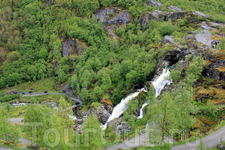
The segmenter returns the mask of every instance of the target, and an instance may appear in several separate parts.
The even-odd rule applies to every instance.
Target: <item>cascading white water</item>
[[[162,74],[155,79],[152,83],[154,87],[155,91],[155,97],[158,97],[161,92],[162,89],[167,85],[171,84],[172,82],[171,78],[170,80],[168,79],[170,75],[170,73],[169,69],[163,69],[163,70]],[[146,105],[149,104],[149,100],[148,102],[144,103],[141,108],[140,111],[140,115],[137,117],[138,119],[143,118],[143,110]]]
[[[163,69],[163,71],[161,75],[155,79],[152,83],[154,87],[155,91],[155,97],[159,97],[158,96],[161,92],[162,89],[167,85],[171,84],[172,82],[171,78],[170,80],[168,79],[170,76],[170,71],[167,69]]]
[[[136,118],[138,119],[143,118],[143,109],[147,104],[148,106],[149,102],[147,102],[143,104],[140,110],[140,115]]]
[[[144,88],[143,88],[137,92],[135,92],[131,94],[124,99],[122,99],[120,103],[115,106],[112,113],[105,124],[103,125],[101,125],[101,127],[103,130],[106,129],[107,125],[107,123],[111,121],[116,118],[120,118],[118,117],[127,109],[127,105],[128,101],[132,99],[137,96],[140,92],[144,90]]]

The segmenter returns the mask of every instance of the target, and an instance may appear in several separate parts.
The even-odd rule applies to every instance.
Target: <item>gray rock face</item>
[[[108,119],[110,115],[109,111],[110,113],[112,110],[112,108],[108,107],[103,106],[105,105],[101,105],[96,109],[93,107],[90,109],[89,110],[80,112],[81,111],[77,111],[77,116],[80,118],[87,117],[90,113],[94,113],[97,117],[101,123],[105,124]]]
[[[164,44],[168,43],[171,44],[174,42],[174,38],[176,38],[174,36],[170,36],[166,35],[162,40],[161,43]]]
[[[146,28],[150,21],[150,20],[155,19],[153,20],[159,21],[160,20],[160,16],[163,12],[159,10],[153,10],[155,11],[145,13],[141,16],[138,17],[140,21],[140,23],[142,27],[143,30]]]
[[[115,25],[129,23],[131,19],[131,14],[130,16],[127,10],[118,10],[114,8],[102,8],[97,12],[96,11],[95,16],[99,18],[99,20],[103,22],[103,24]],[[114,15],[110,17],[109,14],[111,12],[113,12]]]
[[[192,11],[192,13],[198,16],[199,15],[204,18],[208,18],[208,15],[206,15],[198,11]]]
[[[206,22],[203,22],[200,24],[204,30],[210,30],[211,27],[206,24]]]
[[[210,25],[214,27],[225,27],[225,24],[222,23],[210,22]]]
[[[120,27],[119,25],[110,25],[112,26],[107,26],[105,29],[106,34],[107,36],[112,38],[114,40],[119,40],[120,38],[120,37],[116,35],[116,29]]]
[[[66,42],[62,42],[62,56],[64,57],[68,57],[70,53],[70,46],[68,40],[64,41]]]
[[[216,60],[208,66],[207,65],[207,69],[203,70],[202,75],[208,78],[212,78],[218,80],[225,81],[225,72],[222,72],[221,70],[221,72],[217,69],[216,68],[220,67],[224,67],[225,65],[225,60],[219,59],[221,60]]]
[[[97,108],[96,113],[97,117],[98,117],[100,122],[104,124],[105,124],[108,119],[110,115],[105,108],[104,105],[101,105]]]
[[[77,111],[77,117],[79,118],[83,118],[88,116],[91,112],[92,111],[89,110],[85,111]]]
[[[122,122],[121,124],[117,126],[116,130],[119,136],[120,135],[121,135],[122,132],[130,132],[131,131],[131,127],[125,122]]]
[[[168,21],[169,19],[174,20],[183,18],[186,14],[187,16],[187,12],[169,12],[171,13],[166,13],[161,15],[160,18],[161,19],[162,17],[164,21]]]
[[[212,36],[210,32],[201,32],[203,33],[196,34],[195,37],[197,41],[201,43],[210,47],[211,47],[211,43],[213,40],[212,41]]]
[[[171,11],[176,12],[181,12],[183,11],[179,8],[175,6],[172,5],[168,7]]]
[[[149,0],[149,5],[152,6],[156,6],[158,8],[164,5],[162,5],[162,4],[154,0]]]
[[[108,122],[107,127],[112,126],[113,129],[116,130],[118,125],[121,123],[121,118],[116,118],[112,120],[113,121]]]
[[[225,150],[225,146],[221,144],[218,144],[217,147],[217,149],[221,150]]]
[[[74,40],[70,38],[66,39],[66,40],[62,42],[62,55],[63,57],[67,57],[72,53],[74,53],[78,55],[78,56],[82,55],[84,51],[86,51],[88,47],[87,47],[85,43],[80,42],[79,40],[75,39]]]
[[[162,19],[165,21],[168,21],[169,19],[173,20],[180,19],[187,15],[189,13],[180,11],[174,12],[168,12],[170,13],[163,12],[159,10],[153,10],[155,11],[145,13],[141,16],[139,17],[140,23],[142,27],[143,30],[148,24],[149,24],[150,20],[154,19],[154,20],[158,21]],[[193,20],[192,22],[194,22]]]
[[[188,21],[192,23],[197,21],[197,18],[198,14],[193,12],[183,12],[180,8],[173,6],[168,7],[174,11],[172,12],[163,12],[159,10],[153,10],[155,11],[145,13],[141,16],[139,16],[140,23],[142,27],[142,29],[145,29],[145,26],[146,28],[150,21],[150,20],[154,19],[154,20],[158,21],[162,19],[165,21],[168,21],[169,19],[174,20],[181,19],[186,16],[189,16],[188,19],[189,17]],[[203,27],[205,27],[204,25]]]
[[[19,93],[18,91],[19,90],[13,89],[9,91],[7,91],[4,95],[4,96],[9,94],[12,95],[10,94],[15,94],[15,95]]]

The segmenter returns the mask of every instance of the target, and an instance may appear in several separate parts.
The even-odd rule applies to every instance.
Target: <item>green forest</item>
[[[82,129],[95,128],[96,134],[91,133],[89,139],[92,145],[88,147],[85,144],[85,134],[72,133],[74,122],[70,120],[64,109],[72,105],[69,98],[44,96],[36,98],[26,98],[32,104],[18,108],[11,108],[9,103],[26,100],[21,96],[21,92],[36,91],[32,88],[34,84],[38,91],[65,92],[64,85],[72,91],[72,96],[79,96],[84,104],[78,110],[79,115],[88,110],[98,109],[101,105],[106,103],[112,107],[117,105],[125,97],[135,91],[137,85],[143,87],[153,80],[155,76],[160,74],[158,70],[163,69],[161,62],[167,59],[170,63],[164,66],[170,67],[170,78],[174,83],[156,99],[155,92],[151,82],[147,93],[142,92],[133,100],[128,103],[127,108],[121,117],[122,121],[127,123],[131,128],[127,137],[134,137],[136,129],[143,129],[146,123],[150,120],[160,125],[152,132],[148,142],[168,150],[167,145],[163,145],[165,136],[170,135],[169,131],[175,128],[182,132],[172,134],[177,141],[184,141],[187,134],[191,137],[197,136],[197,128],[203,134],[207,133],[224,119],[225,110],[223,106],[225,102],[225,79],[224,75],[225,43],[225,0],[156,0],[163,5],[159,7],[151,5],[149,0],[0,0],[0,143],[6,139],[5,132],[10,132],[14,127],[6,118],[19,117],[10,113],[19,112],[23,113],[24,122],[43,122],[43,127],[38,128],[37,142],[43,148],[49,146],[43,140],[44,132],[49,128],[55,128],[63,135],[63,128],[69,128],[70,133],[67,142],[74,142],[79,145],[76,149],[100,149],[120,143],[127,139],[123,135],[120,141],[116,141],[117,132],[111,125],[106,129],[103,143],[98,137],[102,136],[99,117],[91,113],[84,122]],[[216,30],[206,31],[211,33],[211,40],[219,44],[214,47],[206,46],[190,36],[197,34],[203,34],[201,23],[203,22]],[[17,130],[11,133],[13,142],[18,141],[20,133],[25,133],[27,137],[32,137],[32,129],[28,127],[16,127]],[[55,113],[47,106],[38,104],[44,101],[55,101],[59,106],[59,111]],[[52,149],[68,149],[68,143],[64,143],[64,139],[59,137],[59,144]],[[144,110],[146,115],[141,119],[137,119],[141,107],[145,102],[149,102]],[[214,68],[217,72],[217,77],[207,77],[209,69]],[[183,66],[180,58],[174,58],[178,50],[182,51],[182,61],[187,62]],[[66,42],[69,42],[69,56],[64,54]],[[172,4],[182,10],[178,12],[169,8]],[[18,94],[10,94],[10,89],[18,89]],[[56,137],[50,134],[49,139],[52,143]],[[172,42],[165,40],[165,37],[173,37]],[[82,138],[81,143],[76,143],[78,138]],[[103,14],[103,19],[97,15],[98,13]],[[219,24],[215,26],[210,23]],[[145,149],[141,146],[140,150]]]
[[[54,76],[54,66],[56,62],[58,65],[56,72],[60,84],[68,81],[69,86],[74,90],[74,94],[80,93],[82,98],[87,102],[92,101],[98,101],[105,97],[106,90],[114,104],[117,104],[122,97],[126,94],[133,84],[146,82],[148,77],[154,72],[157,63],[157,59],[162,56],[169,48],[167,47],[155,50],[153,46],[161,41],[162,37],[166,35],[175,35],[181,38],[187,31],[191,31],[193,28],[187,25],[189,21],[181,19],[177,24],[170,22],[161,22],[151,21],[149,25],[143,30],[137,17],[146,12],[157,9],[157,8],[144,5],[144,2],[140,0],[126,1],[121,0],[117,1],[98,0],[78,1],[57,1],[50,3],[48,8],[44,4],[48,1],[32,0],[8,1],[1,0],[0,4],[1,8],[0,45],[0,58],[1,64],[0,77],[0,88],[10,87],[20,83],[31,81],[39,80],[43,78]],[[128,9],[134,19],[128,24],[120,27],[116,30],[116,34],[122,39],[118,40],[111,40],[104,31],[103,25],[92,13],[101,7],[109,7],[112,6],[120,6],[124,9]],[[225,11],[225,6],[221,4],[223,1],[186,1],[172,0],[165,3],[164,7],[168,6],[171,4],[178,6],[185,10],[199,10],[210,14],[212,20],[224,21],[222,17]],[[60,37],[65,38],[69,37],[78,39],[85,43],[90,47],[80,57],[76,56],[62,57],[62,49]],[[74,69],[72,77],[68,70]],[[209,8],[212,12],[206,12]]]

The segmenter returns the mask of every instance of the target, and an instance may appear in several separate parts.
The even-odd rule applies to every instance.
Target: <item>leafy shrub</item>
[[[219,43],[217,47],[217,48],[222,49],[225,53],[225,38],[222,38]]]
[[[16,94],[8,94],[4,96],[5,97],[0,98],[0,102],[6,102],[16,99],[20,98],[22,96],[20,94],[14,95]]]
[[[167,35],[171,35],[173,32],[177,30],[177,27],[173,25],[171,20],[167,21],[169,22],[164,22],[160,25],[159,30],[160,34],[163,36]]]
[[[185,21],[183,19],[179,19],[178,22],[179,27],[180,26],[184,26],[185,25]]]

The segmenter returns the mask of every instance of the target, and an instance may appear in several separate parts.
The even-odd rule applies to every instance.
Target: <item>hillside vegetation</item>
[[[84,138],[86,133],[81,131],[90,128],[98,128],[97,134],[90,133],[91,147],[87,147],[83,139],[77,149],[101,149],[105,146],[113,145],[125,140],[129,137],[135,136],[135,129],[144,129],[147,123],[155,127],[148,142],[161,146],[164,142],[164,135],[173,136],[175,140],[183,141],[188,137],[200,136],[208,134],[225,118],[225,67],[225,9],[224,0],[157,0],[157,2],[153,0],[0,0],[0,99],[1,113],[0,117],[5,128],[10,127],[7,117],[24,117],[25,122],[44,122],[43,128],[38,128],[38,142],[41,148],[49,147],[43,140],[44,130],[51,128],[57,128],[63,135],[63,129],[68,127],[71,131],[67,141],[78,142],[77,137]],[[84,105],[78,107],[75,112],[78,119],[73,122],[65,111],[55,111],[46,105],[38,105],[44,101],[59,103],[59,110],[63,110],[73,104],[70,99],[53,95],[45,95],[37,97],[23,97],[17,93],[33,91],[35,93],[46,91],[51,92],[64,92],[83,99]],[[146,89],[128,103],[127,108],[120,117],[109,122],[105,134],[105,143],[100,142],[100,123],[104,124],[112,113],[113,107],[117,104],[127,95],[143,87]],[[159,76],[164,70],[170,68],[170,78],[174,82],[165,86],[156,100],[154,87],[151,82]],[[8,103],[19,102],[27,102],[32,103],[27,106],[11,109]],[[54,149],[69,149],[60,137],[60,144]],[[143,109],[143,118],[138,119],[140,109],[145,102],[149,102]],[[8,129],[6,134],[0,134],[0,139],[7,140],[6,136],[11,134]],[[31,136],[31,128],[25,127],[23,132]],[[55,135],[50,135],[50,140],[54,142]],[[179,132],[169,133],[173,129],[179,129]],[[11,141],[17,141],[18,136]],[[116,139],[118,134],[120,139]]]
[[[116,1],[99,0],[77,1],[48,1],[29,0],[9,1],[1,0],[0,3],[1,8],[0,13],[1,18],[0,27],[0,59],[1,63],[0,74],[0,88],[3,88],[25,82],[39,80],[46,77],[57,75],[59,83],[63,83],[68,81],[69,85],[74,90],[74,94],[78,93],[86,101],[98,101],[106,97],[110,97],[114,104],[118,103],[119,101],[135,83],[144,83],[151,75],[155,69],[157,61],[170,47],[164,48],[152,49],[154,45],[160,42],[163,36],[173,34],[179,37],[185,35],[187,31],[191,31],[192,27],[188,25],[180,29],[179,26],[183,26],[188,22],[184,20],[177,23],[156,21],[152,20],[146,30],[142,30],[138,17],[144,13],[158,8],[145,5],[143,1],[139,0],[126,1],[122,0]],[[92,14],[101,7],[110,7],[113,6],[118,6],[122,9],[127,9],[131,14],[133,19],[126,25],[122,25],[117,27],[116,33],[120,40],[112,40],[105,33],[102,23]],[[213,19],[222,21],[221,15],[225,12],[222,1],[167,1],[163,7],[173,4],[180,7],[185,10],[199,10],[205,12],[210,8],[210,15]],[[62,57],[62,49],[61,42],[69,37],[80,40],[90,47],[80,57],[75,53],[67,57]],[[74,69],[73,76],[68,80],[70,76],[69,71]]]

